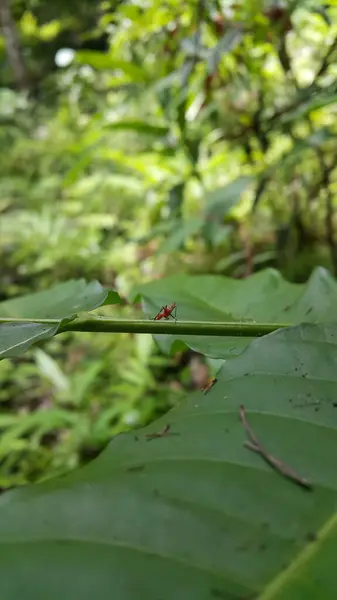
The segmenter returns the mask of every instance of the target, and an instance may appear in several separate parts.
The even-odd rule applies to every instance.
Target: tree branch
[[[12,69],[16,85],[19,90],[23,90],[29,88],[29,78],[23,58],[18,34],[15,22],[12,15],[9,0],[0,0],[0,23],[5,42],[6,50],[11,68]]]

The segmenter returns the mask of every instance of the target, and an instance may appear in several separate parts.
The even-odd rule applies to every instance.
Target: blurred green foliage
[[[277,266],[289,280],[304,281],[318,263],[337,273],[337,244],[335,240],[337,68],[337,2],[291,1],[287,3],[254,1],[196,0],[78,1],[4,0],[0,13],[3,27],[0,42],[0,216],[1,300],[29,291],[45,289],[55,282],[74,277],[97,279],[127,296],[133,285],[171,273],[220,273],[242,278],[268,265]],[[153,342],[144,336],[95,336],[89,334],[63,337],[30,352],[24,359],[0,362],[0,461],[0,487],[10,487],[73,467],[98,452],[115,432],[147,422],[177,402],[193,378],[183,363],[162,357]],[[114,310],[113,314],[134,315],[134,310],[127,306]]]

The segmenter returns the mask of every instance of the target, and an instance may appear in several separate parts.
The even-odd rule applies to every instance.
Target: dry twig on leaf
[[[250,439],[250,441],[245,442],[244,446],[261,455],[267,463],[284,476],[306,489],[311,490],[312,486],[307,480],[299,475],[289,466],[270,454],[261,444],[252,429],[247,420],[245,407],[241,404],[239,411],[241,421]]]

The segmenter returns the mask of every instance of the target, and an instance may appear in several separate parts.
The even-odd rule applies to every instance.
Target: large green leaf
[[[218,376],[218,381],[207,395],[195,393],[183,404],[145,430],[118,436],[101,456],[85,468],[65,477],[4,494],[0,498],[0,575],[2,600],[59,600],[115,598],[119,600],[240,600],[244,599],[277,600],[335,600],[337,593],[335,562],[337,547],[337,471],[336,467],[337,415],[336,387],[337,383],[337,325],[306,324],[255,340],[240,356],[228,360]],[[272,468],[257,454],[244,446],[247,434],[239,416],[240,405],[246,408],[247,421],[267,451],[294,469],[313,486],[309,491]],[[168,422],[171,426],[170,435],[149,440],[145,434],[160,431]]]
[[[298,324],[302,322],[323,322],[337,320],[337,282],[324,268],[316,268],[307,284],[293,284],[284,280],[278,271],[267,269],[243,280],[237,280],[221,276],[174,276],[151,282],[136,289],[144,300],[144,306],[148,316],[154,316],[163,305],[177,302],[177,318],[183,320],[226,321]],[[193,349],[214,357],[227,357],[240,352],[247,345],[249,338],[238,337],[234,338],[159,335],[156,339],[163,350],[169,351],[171,347],[176,348],[179,340]]]
[[[0,325],[0,358],[18,356],[27,350],[32,344],[54,336],[63,320],[73,318],[78,312],[89,311],[107,303],[112,304],[121,302],[117,292],[104,288],[96,281],[88,283],[84,280],[71,280],[64,283],[59,284],[48,290],[24,296],[0,303],[0,317],[5,318],[52,319],[58,319],[58,323],[49,324],[19,323],[8,323]]]

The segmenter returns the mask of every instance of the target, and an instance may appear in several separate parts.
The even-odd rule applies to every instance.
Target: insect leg
[[[157,314],[153,319],[154,320],[159,320],[158,318],[159,316],[165,308],[165,306],[162,306]]]

